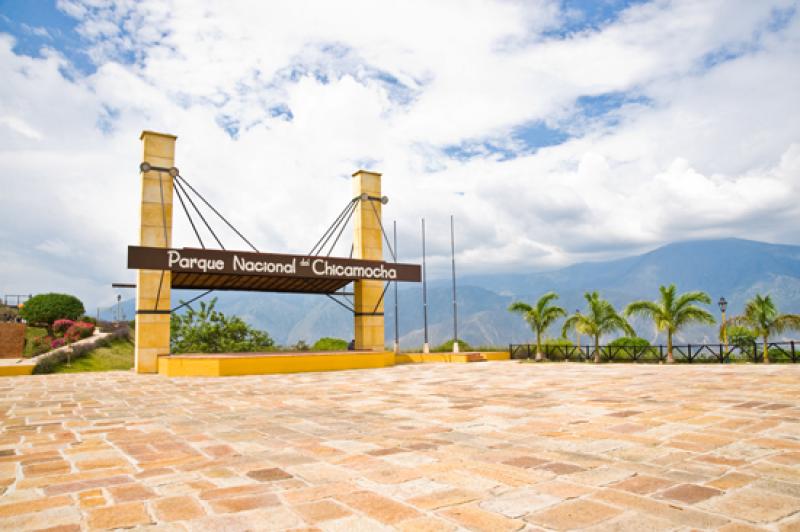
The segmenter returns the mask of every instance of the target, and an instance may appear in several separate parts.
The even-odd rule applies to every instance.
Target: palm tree
[[[770,334],[779,334],[787,330],[800,330],[800,315],[794,314],[778,314],[776,306],[769,295],[763,296],[757,293],[752,300],[747,302],[743,314],[730,320],[733,324],[746,326],[754,330],[763,339],[763,351],[764,363],[769,363],[768,342]]]
[[[594,363],[600,363],[599,341],[601,336],[620,330],[629,336],[634,336],[634,331],[624,317],[619,314],[610,302],[601,298],[597,291],[584,293],[584,296],[588,304],[588,312],[584,313],[577,312],[566,319],[562,329],[562,336],[566,336],[569,330],[574,329],[583,334],[590,335],[594,340]]]
[[[512,312],[520,313],[536,334],[536,361],[542,361],[541,336],[560,317],[566,316],[566,312],[563,308],[556,306],[551,306],[550,303],[558,298],[558,295],[553,292],[549,292],[538,299],[535,308],[523,302],[516,302],[511,305],[508,310]]]
[[[695,303],[711,304],[711,298],[703,291],[692,291],[677,295],[675,285],[671,283],[668,287],[660,286],[660,301],[636,301],[629,304],[625,310],[625,316],[638,315],[643,316],[652,320],[659,331],[665,331],[667,335],[667,363],[674,363],[673,350],[673,335],[682,328],[691,323],[715,324],[715,319],[708,311],[695,305]]]

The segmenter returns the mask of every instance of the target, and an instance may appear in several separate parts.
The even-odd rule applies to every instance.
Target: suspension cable
[[[179,173],[176,177],[193,192],[231,229],[246,243],[256,252],[259,252],[257,248],[245,237],[216,209],[182,176]]]
[[[354,202],[350,211],[346,219],[341,224],[339,232],[335,239],[331,245],[326,256],[330,256],[333,250],[338,242],[349,222],[352,218],[352,216],[356,209],[357,203],[358,202]]]
[[[334,221],[325,231],[318,241],[314,245],[308,255],[314,255],[315,251],[316,253],[319,247],[320,251],[324,245],[321,245],[331,231],[335,230],[335,227],[337,227],[341,220],[346,214],[352,203],[357,200],[352,199],[339,214]]]
[[[175,178],[174,182],[183,192],[187,199],[203,222],[206,227],[212,235],[222,250],[226,250],[224,246],[213,230],[210,225],[201,212],[191,197],[186,191],[180,181]]]
[[[371,202],[370,204],[378,222],[385,241],[395,263],[397,262],[397,259],[393,249],[386,233],[383,226],[381,218],[377,211],[377,210],[371,200],[367,200]]]
[[[197,229],[190,213],[184,201],[179,187],[178,186],[174,186],[175,193],[178,198],[183,209],[200,244],[203,249],[207,249]],[[173,184],[175,185],[175,181],[173,178]]]
[[[188,306],[192,303],[214,291],[214,289],[210,289],[186,302],[182,301],[181,300],[181,304],[171,310],[172,314],[173,313],[182,308]]]

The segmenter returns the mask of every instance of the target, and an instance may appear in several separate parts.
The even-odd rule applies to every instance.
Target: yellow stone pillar
[[[137,373],[154,373],[158,371],[158,356],[170,353],[170,319],[171,299],[170,294],[171,272],[156,270],[137,270],[135,345],[135,369]],[[168,172],[152,170],[141,173],[142,184],[140,246],[157,247],[170,247],[172,238],[173,190],[172,179]],[[174,166],[174,155],[176,136],[144,130],[140,137],[143,144],[143,161],[155,167],[170,168]]]
[[[369,197],[358,202],[354,217],[354,246],[353,257],[357,259],[372,260],[383,260],[382,249],[382,235],[380,221],[382,204],[380,200],[381,196],[381,173],[360,170],[353,174],[353,196]],[[384,332],[384,307],[381,298],[384,283],[381,281],[365,280],[354,281],[355,337],[355,349],[385,351]]]

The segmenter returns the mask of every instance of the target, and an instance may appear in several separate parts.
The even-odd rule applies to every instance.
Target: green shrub
[[[348,349],[348,342],[342,339],[329,337],[322,337],[313,344],[311,348],[314,351],[342,351]]]
[[[299,340],[298,342],[293,345],[290,349],[293,351],[301,352],[305,352],[310,350],[310,346],[303,340]]]
[[[20,315],[31,324],[49,327],[58,319],[76,320],[85,314],[85,310],[81,301],[74,296],[66,294],[51,293],[35,295],[26,302],[20,311]]]
[[[637,358],[644,357],[652,358],[653,357],[658,357],[658,348],[651,347],[651,343],[645,339],[637,337],[620,337],[608,343],[608,347],[602,348],[602,353],[603,358],[612,358],[615,360],[634,360],[634,354]]]
[[[548,338],[542,342],[542,351],[544,356],[548,359],[553,360],[557,360],[565,358],[571,353],[571,349],[575,344],[570,340],[566,338]],[[534,353],[531,356],[535,356],[535,346],[533,346]]]
[[[756,333],[747,327],[739,326],[729,326],[726,331],[729,346],[738,348],[744,351],[751,352],[756,342],[757,338]]]
[[[200,310],[196,311],[191,307],[183,314],[173,314],[171,321],[171,348],[173,353],[189,353],[193,352],[212,353],[241,352],[253,352],[262,351],[272,347],[274,342],[267,332],[258,330],[251,327],[239,317],[229,317],[213,309],[217,301],[215,297],[210,303],[200,302]]]
[[[432,351],[435,352],[453,352],[454,340],[451,339],[435,347]],[[466,342],[462,340],[458,340],[459,352],[467,352],[472,350],[472,347]]]

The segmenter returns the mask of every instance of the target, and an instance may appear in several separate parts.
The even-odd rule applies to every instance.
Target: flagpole
[[[453,353],[459,353],[458,334],[457,309],[456,284],[455,253],[454,248],[454,218],[452,214],[450,218],[451,240],[451,251],[452,273],[452,287],[453,309],[453,328],[454,332]]]
[[[395,333],[394,350],[395,354],[399,354],[400,350],[399,337],[399,325],[398,302],[398,289],[397,280],[394,283],[394,317]],[[397,232],[396,219],[393,222],[393,241],[395,262],[397,262],[398,253],[397,248]]]
[[[424,327],[424,336],[423,353],[427,354],[430,350],[428,332],[428,316],[427,293],[427,284],[426,280],[427,276],[426,257],[425,228],[425,219],[422,217],[422,240],[423,280],[423,305]]]

